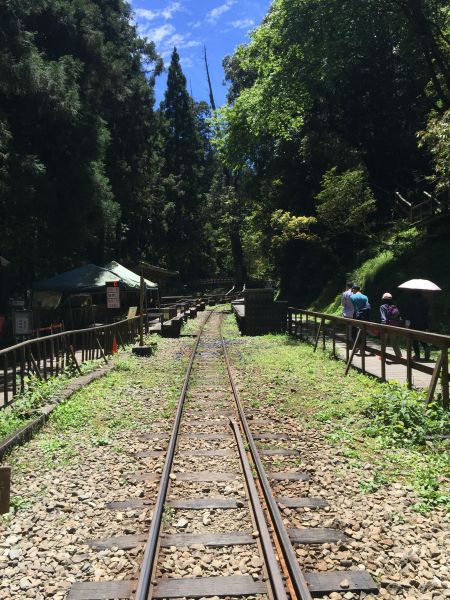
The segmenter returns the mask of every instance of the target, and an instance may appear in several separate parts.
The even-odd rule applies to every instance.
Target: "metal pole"
[[[144,285],[143,268],[141,264],[140,288],[140,308],[139,331],[139,343],[140,347],[144,346],[143,316],[144,306]]]

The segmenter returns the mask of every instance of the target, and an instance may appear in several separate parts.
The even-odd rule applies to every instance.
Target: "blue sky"
[[[231,54],[237,45],[248,40],[248,32],[261,22],[271,3],[270,0],[131,0],[140,34],[154,41],[158,51],[164,60],[165,66],[169,64],[171,51],[175,45],[181,55],[182,66],[188,81],[188,85],[192,86],[193,95],[196,100],[208,100],[208,91],[203,59],[203,44],[207,47],[208,58],[216,102],[219,106],[225,102],[226,88],[223,84],[224,75],[222,67],[222,60],[227,54]],[[165,76],[161,76],[157,84],[156,94],[158,102],[162,99],[165,87]]]

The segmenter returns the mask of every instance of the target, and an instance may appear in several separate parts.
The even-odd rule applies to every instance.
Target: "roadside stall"
[[[97,323],[108,323],[126,317],[130,309],[139,305],[140,277],[114,261],[103,267],[89,264],[73,269],[40,282],[36,282],[33,286],[33,317],[35,329],[44,330],[58,321],[62,322],[66,330],[82,328]],[[157,293],[157,285],[146,279],[145,294],[148,306],[156,303]]]

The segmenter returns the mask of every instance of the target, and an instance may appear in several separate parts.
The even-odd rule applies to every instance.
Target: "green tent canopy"
[[[135,282],[137,284],[137,288],[140,288],[140,276],[132,271],[128,269],[116,261],[112,261],[103,267],[108,270],[109,270],[118,275],[119,279],[121,279]],[[147,289],[157,289],[159,285],[147,279],[144,279]]]
[[[96,293],[105,291],[107,282],[118,281],[121,289],[130,290],[138,290],[140,287],[140,280],[139,276],[126,269],[117,263],[109,263],[116,265],[125,271],[128,271],[128,277],[124,271],[120,274],[117,269],[104,268],[93,264],[89,264],[76,268],[42,281],[34,283],[33,287],[34,291],[52,291],[71,294],[80,293]],[[147,282],[148,286],[153,288],[158,287],[151,282]]]

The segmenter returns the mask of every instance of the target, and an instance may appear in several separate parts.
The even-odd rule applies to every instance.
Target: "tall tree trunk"
[[[445,108],[450,108],[450,69],[433,32],[432,24],[424,13],[422,6],[422,0],[402,0],[401,5],[403,11],[416,34],[421,45],[435,91],[438,97],[443,103]],[[444,87],[442,84],[443,79]]]
[[[239,229],[234,230],[229,232],[230,238],[233,261],[235,284],[239,286],[247,282],[247,272],[245,263],[244,258],[241,238]]]
[[[240,227],[237,227],[232,230],[230,229],[229,233],[232,253],[235,284],[240,285],[247,282],[247,271],[245,263],[241,237],[240,232]],[[206,50],[206,46],[204,46],[204,58],[209,92],[210,102],[212,110],[216,110],[216,105],[210,76]],[[232,185],[236,189],[236,183],[233,178],[231,172],[226,168],[224,168],[225,179],[228,185]]]

